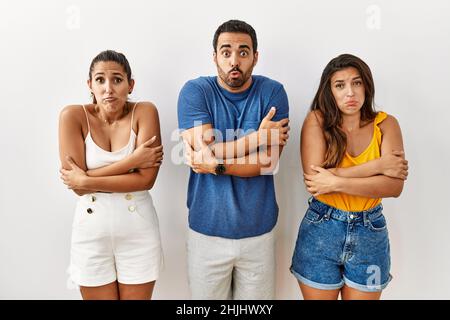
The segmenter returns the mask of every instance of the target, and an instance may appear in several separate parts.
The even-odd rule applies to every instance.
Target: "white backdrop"
[[[159,111],[166,158],[152,193],[159,217],[165,257],[165,268],[155,288],[154,299],[188,299],[185,240],[187,225],[186,198],[188,167],[170,162],[170,152],[177,143],[171,136],[177,127],[176,104],[179,91],[186,80],[216,73],[212,58],[212,37],[219,24],[235,17],[250,23],[258,32],[260,59],[254,73],[266,75],[283,83],[290,101],[291,138],[282,156],[280,171],[275,177],[280,212],[277,228],[277,299],[297,299],[301,298],[297,283],[288,270],[299,224],[307,205],[308,196],[303,186],[299,161],[299,139],[300,127],[318,85],[322,70],[330,59],[342,53],[353,53],[369,63],[374,76],[377,108],[396,116],[402,128],[406,154],[410,164],[410,174],[400,198],[383,200],[391,241],[393,281],[382,296],[386,299],[450,299],[450,270],[448,189],[450,153],[448,133],[450,110],[449,88],[450,54],[450,1],[365,1],[358,0],[338,1],[234,1],[125,1],[32,0],[0,2],[0,86],[1,110],[0,239],[0,299],[80,299],[78,291],[67,284],[71,226],[76,197],[60,183],[57,132],[59,112],[65,105],[90,102],[86,82],[90,60],[102,50],[113,49],[125,53],[131,64],[136,84],[132,100],[153,100]]]

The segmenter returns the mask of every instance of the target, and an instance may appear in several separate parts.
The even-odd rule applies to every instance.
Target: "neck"
[[[128,112],[128,104],[126,101],[125,103],[122,107],[115,109],[117,108],[112,108],[104,106],[97,105],[96,104],[95,109],[99,118],[103,123],[111,125],[123,118]]]
[[[350,132],[360,127],[360,113],[352,115],[343,115],[342,127],[345,131]]]

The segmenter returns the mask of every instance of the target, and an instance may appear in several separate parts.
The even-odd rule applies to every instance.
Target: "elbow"
[[[260,164],[260,175],[273,175],[277,173],[279,168],[279,161],[277,160],[273,160],[266,164]]]
[[[157,179],[154,178],[146,180],[143,186],[143,190],[151,190],[153,187],[155,183],[156,180]]]
[[[404,183],[402,179],[401,181],[397,182],[394,188],[393,189],[392,197],[394,198],[398,198],[401,194],[403,190]]]

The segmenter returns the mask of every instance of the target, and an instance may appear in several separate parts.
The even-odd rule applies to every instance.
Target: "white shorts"
[[[81,196],[77,204],[73,224],[71,246],[71,260],[69,270],[71,281],[80,286],[100,286],[116,281],[125,284],[138,284],[150,282],[157,279],[163,264],[163,256],[160,238],[158,218],[149,191],[121,193],[97,193]]]
[[[274,299],[275,293],[275,243],[274,230],[259,236],[240,239],[230,239],[205,235],[189,229],[187,244],[189,286],[192,294],[192,299],[199,300],[209,299],[262,300]]]

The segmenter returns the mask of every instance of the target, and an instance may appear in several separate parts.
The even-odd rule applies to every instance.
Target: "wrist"
[[[383,174],[383,171],[382,162],[381,158],[378,158],[374,161],[375,165],[375,172],[376,176],[378,174]]]
[[[86,175],[87,176],[83,176],[80,178],[79,185],[77,188],[78,189],[89,189],[89,187],[88,187],[91,180],[91,177],[90,177]]]
[[[136,151],[134,151],[134,152],[130,154],[129,159],[128,170],[132,170],[132,169],[137,167],[137,162],[136,164],[137,160]]]
[[[345,182],[345,178],[337,176],[335,176],[335,178],[333,186],[333,192],[343,192]]]
[[[217,163],[217,165],[215,166],[213,174],[217,175],[221,175],[225,174],[226,170],[226,167],[224,163]]]

